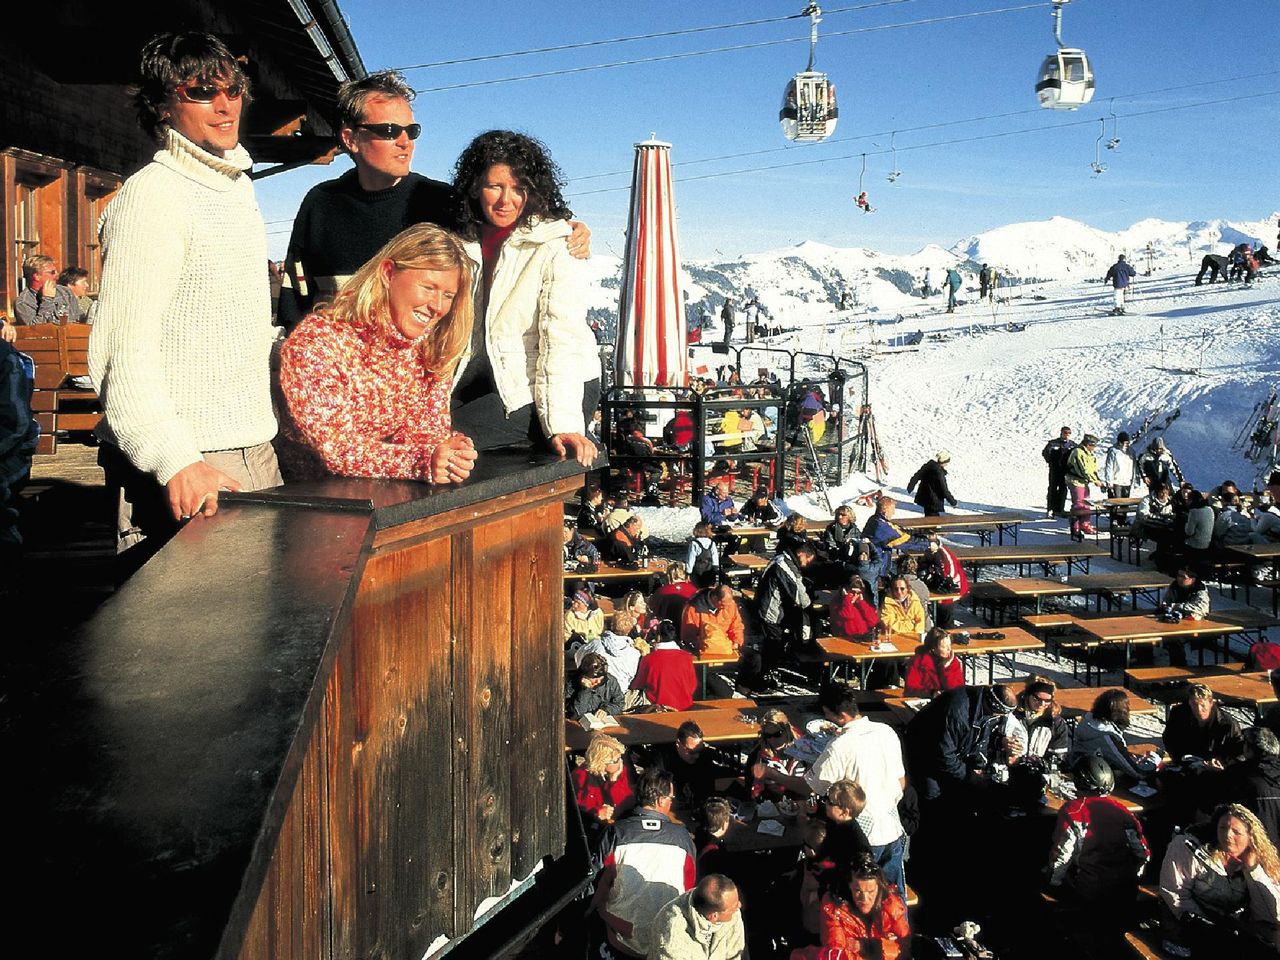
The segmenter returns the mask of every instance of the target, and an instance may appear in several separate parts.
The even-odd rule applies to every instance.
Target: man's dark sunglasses
[[[244,89],[242,83],[235,82],[225,85],[220,85],[209,83],[192,83],[178,87],[176,91],[179,98],[190,102],[201,103],[210,103],[215,99],[219,92],[225,93],[229,100],[237,100],[243,95]]]
[[[413,123],[406,126],[393,123],[358,123],[355,127],[369,131],[376,139],[391,140],[398,140],[402,133],[407,133],[410,140],[416,140],[420,135],[422,129],[420,123]]]

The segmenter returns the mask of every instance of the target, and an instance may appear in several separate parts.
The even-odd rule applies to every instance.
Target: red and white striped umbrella
[[[658,141],[652,138],[636,145],[626,250],[621,281],[619,328],[615,351],[615,378],[618,385],[688,385],[687,329],[681,283],[680,261],[670,155],[671,144]]]

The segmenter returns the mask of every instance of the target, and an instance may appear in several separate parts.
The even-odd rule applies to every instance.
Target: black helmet
[[[1080,757],[1072,767],[1072,774],[1078,788],[1085,794],[1100,796],[1109,795],[1115,788],[1115,777],[1111,766],[1098,754]]]

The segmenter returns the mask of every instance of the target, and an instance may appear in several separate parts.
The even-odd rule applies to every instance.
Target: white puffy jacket
[[[565,220],[534,221],[513,231],[503,244],[494,268],[486,311],[486,347],[498,392],[507,413],[533,403],[543,430],[548,435],[585,432],[582,406],[584,383],[599,377],[600,362],[594,335],[586,323],[584,262],[570,256],[565,241],[572,228]],[[480,278],[482,257],[478,241],[466,245]],[[471,358],[468,350],[458,365],[459,376]],[[477,291],[477,305],[484,299]]]

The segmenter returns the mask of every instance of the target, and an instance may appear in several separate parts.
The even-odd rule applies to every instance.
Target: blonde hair
[[[685,565],[682,561],[674,561],[667,565],[665,573],[667,584],[688,581],[688,574]]]
[[[585,755],[587,769],[590,774],[600,776],[604,774],[606,765],[622,758],[625,752],[625,748],[620,741],[613,737],[602,733],[597,733],[590,739]]]
[[[457,270],[459,275],[458,292],[449,311],[421,338],[418,348],[424,368],[430,373],[441,378],[451,376],[470,341],[473,327],[472,264],[460,238],[432,224],[422,223],[406,229],[392,239],[342,286],[331,304],[324,305],[318,312],[355,325],[374,327],[387,337],[394,335],[386,281],[380,267],[389,260],[397,270]]]
[[[1259,863],[1268,877],[1274,882],[1280,883],[1280,856],[1262,824],[1256,815],[1246,807],[1238,803],[1220,805],[1214,812],[1213,821],[1215,834],[1212,843],[1215,858],[1220,862],[1225,861],[1225,855],[1217,846],[1217,829],[1220,822],[1227,816],[1233,817],[1244,823],[1250,836],[1250,844],[1257,854]]]
[[[844,779],[835,782],[828,788],[826,800],[831,804],[849,812],[855,817],[859,816],[865,808],[866,802],[866,797],[862,787],[853,780]]]
[[[612,616],[611,626],[614,633],[624,635],[629,633],[637,625],[637,618],[632,611],[625,609],[616,609]]]

